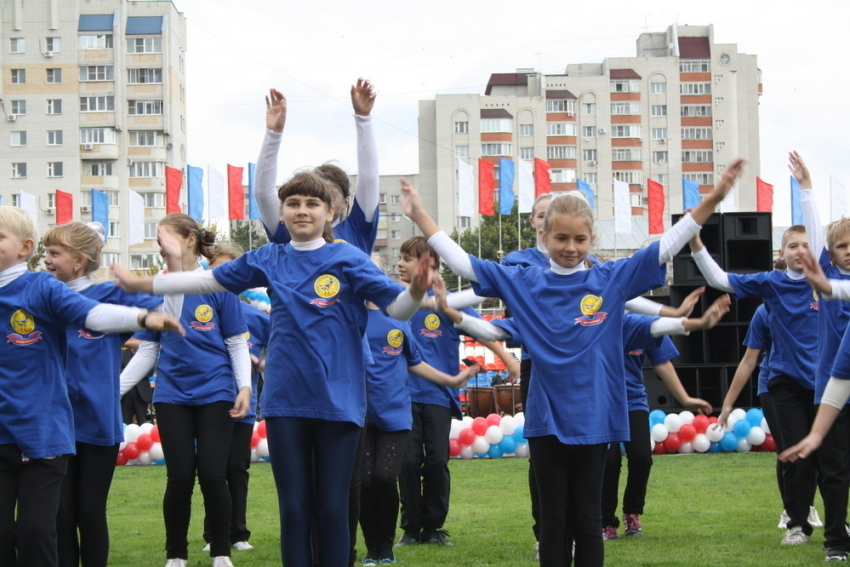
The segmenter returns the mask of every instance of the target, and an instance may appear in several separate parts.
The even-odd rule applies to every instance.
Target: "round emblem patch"
[[[202,304],[196,308],[194,314],[196,320],[202,323],[206,323],[210,321],[213,317],[213,310],[210,306],[206,304]]]
[[[314,289],[317,295],[325,299],[333,297],[337,295],[340,289],[340,284],[338,279],[331,275],[326,274],[318,277],[314,284]]]
[[[10,322],[12,329],[17,333],[21,335],[26,335],[33,332],[35,329],[35,324],[33,316],[21,308],[13,313]]]
[[[435,314],[429,314],[425,319],[424,323],[426,328],[433,331],[440,327],[440,318]]]
[[[603,298],[590,294],[582,297],[580,304],[580,308],[583,315],[593,315],[597,313],[603,304]]]
[[[390,346],[396,348],[401,346],[403,342],[403,332],[399,329],[393,329],[388,333],[387,337],[387,341]]]

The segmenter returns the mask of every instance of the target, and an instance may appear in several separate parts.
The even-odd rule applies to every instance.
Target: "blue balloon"
[[[489,449],[487,454],[490,458],[495,459],[503,457],[503,452],[500,447],[500,444],[492,444]]]
[[[762,410],[758,408],[752,408],[747,411],[746,415],[746,419],[752,427],[756,427],[761,425],[762,420],[764,416]]]
[[[734,451],[736,449],[738,442],[738,437],[732,432],[726,432],[723,437],[720,441],[720,447],[723,451],[728,452]]]
[[[264,456],[260,458],[262,459],[260,460],[266,461],[270,461],[270,457],[266,456]]]
[[[711,442],[710,449],[709,447],[708,453],[720,453],[721,451],[720,442]]]
[[[650,428],[657,424],[663,424],[666,417],[666,413],[664,411],[656,409],[649,414]]]
[[[525,443],[528,441],[523,437],[524,431],[524,425],[520,425],[515,428],[513,435],[517,443]]]
[[[475,457],[478,458],[484,458],[488,457],[488,453],[481,453],[479,454],[475,454]]]
[[[154,459],[153,464],[160,465],[164,465],[165,463],[165,459],[161,459],[159,460],[155,460]]]
[[[123,424],[122,425],[122,431],[126,430],[127,426],[127,424],[125,423]]]
[[[513,453],[516,449],[517,444],[516,440],[513,435],[505,435],[499,444],[498,444],[503,454],[508,454]]]
[[[745,438],[749,433],[751,429],[750,422],[746,419],[742,419],[735,422],[733,429],[735,437],[736,436],[739,438]]]

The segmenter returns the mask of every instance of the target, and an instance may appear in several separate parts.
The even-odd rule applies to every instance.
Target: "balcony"
[[[84,160],[113,160],[118,159],[119,155],[118,144],[101,144],[95,143],[93,144],[80,144],[80,158]]]
[[[126,129],[130,130],[139,129],[151,129],[164,130],[164,117],[161,115],[129,115],[127,121],[127,125]]]
[[[164,147],[148,146],[133,146],[128,148],[128,155],[132,157],[146,158],[140,161],[149,161],[166,162],[167,152]]]
[[[112,190],[116,190],[120,189],[119,184],[119,179],[117,175],[89,176],[83,175],[80,179],[80,184],[82,189]]]

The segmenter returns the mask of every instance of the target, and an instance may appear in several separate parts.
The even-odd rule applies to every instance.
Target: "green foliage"
[[[37,271],[42,271],[44,268],[40,265],[42,261],[46,255],[46,247],[44,246],[43,239],[39,239],[37,244],[36,249],[32,256],[27,263],[28,270],[32,272]]]
[[[262,221],[250,220],[237,220],[231,222],[231,242],[238,245],[245,251],[254,250],[269,242],[261,226]]]

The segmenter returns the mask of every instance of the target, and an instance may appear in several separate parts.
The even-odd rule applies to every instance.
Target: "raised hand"
[[[789,169],[796,180],[800,183],[801,189],[812,189],[812,183],[809,171],[799,153],[795,151],[789,152]]]
[[[177,265],[181,264],[182,252],[180,244],[171,233],[166,230],[164,226],[160,225],[157,228],[157,238],[160,248],[160,252],[167,263],[176,263]]]
[[[432,279],[432,289],[434,293],[435,305],[437,311],[444,312],[447,308],[447,289],[444,279],[436,272]]]
[[[727,195],[734,185],[743,169],[746,160],[742,158],[736,158],[722,173],[716,184],[712,194],[717,203],[721,202]]]
[[[731,299],[729,294],[724,294],[715,301],[706,311],[702,318],[704,329],[711,329],[718,323],[723,316],[729,312],[731,303]]]
[[[120,287],[126,291],[132,293],[152,293],[152,284],[153,278],[149,276],[145,277],[138,277],[125,267],[118,264],[114,264],[109,268],[116,278],[116,286]]]
[[[283,94],[274,89],[270,89],[269,94],[265,99],[267,108],[266,117],[266,125],[268,129],[278,133],[282,133],[285,125],[287,108],[286,100]]]
[[[828,295],[832,295],[832,286],[823,271],[819,263],[814,257],[809,250],[802,250],[799,256],[800,262],[804,273],[811,287],[817,292]]]
[[[356,85],[352,85],[350,93],[353,107],[356,115],[365,116],[369,116],[373,107],[376,96],[373,85],[368,79],[358,78]]]
[[[400,181],[401,187],[401,203],[405,215],[415,222],[419,214],[425,211],[421,201],[421,197],[417,189],[403,177]]]
[[[701,295],[705,292],[706,286],[701,286],[693,291],[684,299],[682,303],[676,311],[674,317],[689,317],[693,311],[696,304],[699,300]]]
[[[185,337],[185,331],[179,319],[171,315],[158,312],[148,312],[145,318],[145,323],[144,327],[148,330],[156,332],[175,332]]]
[[[417,269],[409,285],[410,294],[416,301],[420,301],[431,287],[434,270],[434,261],[428,252],[421,255]]]

